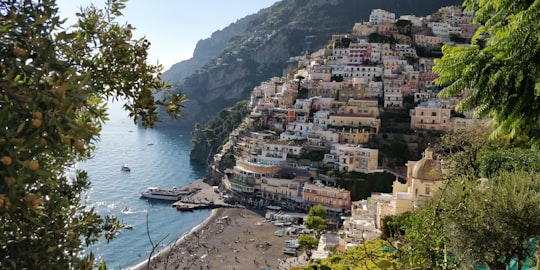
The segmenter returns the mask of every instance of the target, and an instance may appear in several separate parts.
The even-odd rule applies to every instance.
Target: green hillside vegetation
[[[229,134],[240,125],[246,115],[250,113],[249,101],[241,101],[232,107],[221,110],[217,115],[204,125],[196,124],[194,131],[192,133],[192,146],[191,155],[192,159],[198,159],[197,152],[204,148],[204,158],[212,157],[218,151],[221,146],[227,142]],[[198,160],[204,163],[208,162],[208,160]]]

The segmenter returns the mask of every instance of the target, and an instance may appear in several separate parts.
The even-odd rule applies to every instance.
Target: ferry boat
[[[186,189],[175,188],[171,189],[161,189],[158,187],[150,187],[146,189],[148,190],[142,191],[140,192],[141,196],[142,197],[150,199],[166,200],[173,201],[177,201],[181,199],[190,195],[191,193],[192,192]]]

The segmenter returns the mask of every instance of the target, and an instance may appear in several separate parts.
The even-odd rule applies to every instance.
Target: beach
[[[209,218],[152,258],[150,264],[146,261],[139,264],[133,269],[137,270],[152,269],[220,269],[233,270],[274,269],[288,269],[295,265],[303,265],[305,256],[294,257],[282,253],[287,244],[286,240],[291,240],[290,235],[277,236],[273,233],[280,228],[265,220],[264,209],[240,207],[237,208],[221,208],[213,209]],[[219,200],[218,196],[211,187],[201,181],[197,180],[190,185],[201,189],[191,200],[196,201],[214,201]]]

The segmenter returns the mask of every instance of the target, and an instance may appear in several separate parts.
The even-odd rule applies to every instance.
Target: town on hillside
[[[304,212],[314,205],[323,205],[343,226],[345,246],[353,246],[379,236],[381,218],[387,215],[395,215],[412,210],[433,194],[440,184],[443,172],[440,160],[429,146],[417,150],[421,155],[421,160],[403,163],[403,173],[397,173],[390,193],[372,193],[369,200],[351,201],[351,191],[335,185],[335,174],[354,172],[368,174],[385,171],[375,139],[384,140],[380,135],[384,129],[411,132],[429,131],[442,133],[464,129],[485,123],[487,119],[474,119],[470,113],[458,114],[453,110],[459,99],[437,99],[438,88],[432,83],[438,75],[432,72],[435,57],[440,57],[442,44],[467,45],[478,26],[472,23],[472,14],[463,12],[459,6],[442,7],[435,13],[427,17],[403,16],[396,18],[394,13],[379,9],[372,11],[368,22],[356,23],[349,33],[332,35],[328,46],[309,55],[295,57],[299,67],[285,77],[275,77],[254,88],[250,100],[252,110],[239,127],[230,134],[228,141],[214,158],[215,164],[227,158],[234,157],[235,165],[218,172],[221,176],[220,187],[237,195],[284,211]],[[409,123],[386,124],[381,116],[386,113],[403,114]],[[302,158],[308,152],[321,153],[318,160]]]

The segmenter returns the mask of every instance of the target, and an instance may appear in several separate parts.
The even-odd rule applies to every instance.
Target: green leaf
[[[23,131],[23,130],[26,124],[26,121],[22,121],[19,125],[16,131],[18,135],[19,134]]]
[[[379,267],[380,267],[384,269],[390,268],[394,265],[388,260],[382,260],[378,262]]]

